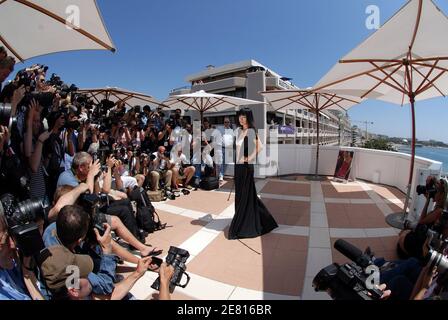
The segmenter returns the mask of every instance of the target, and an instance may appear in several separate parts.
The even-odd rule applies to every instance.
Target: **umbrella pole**
[[[315,176],[317,179],[318,175],[319,160],[320,144],[320,122],[319,115],[319,111],[317,108],[316,112],[317,122],[317,143],[316,160]]]
[[[317,142],[316,155],[315,174],[307,177],[307,180],[312,181],[325,181],[326,179],[327,178],[318,175],[319,166],[320,146],[320,121],[319,116],[320,112],[318,107],[316,108],[317,126]]]
[[[412,182],[413,184],[413,179],[415,163],[416,137],[416,132],[415,109],[415,97],[412,93],[410,96],[411,107],[412,121],[412,142],[411,161],[410,168],[409,179],[404,207],[403,212],[391,214],[386,218],[386,222],[391,226],[398,229],[405,229],[405,224],[407,219],[408,213],[408,209],[410,201]]]

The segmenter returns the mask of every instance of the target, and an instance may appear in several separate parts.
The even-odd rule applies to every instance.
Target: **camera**
[[[316,276],[313,281],[313,286],[316,291],[325,291],[335,300],[379,300],[383,294],[381,290],[375,288],[371,289],[367,288],[367,282],[369,274],[365,271],[369,266],[373,265],[372,257],[368,255],[346,241],[340,239],[335,243],[334,247],[353,262],[340,265],[335,263],[321,270]]]
[[[416,191],[419,196],[424,194],[428,193],[430,199],[434,199],[435,196],[437,192],[437,190],[435,186],[435,181],[434,179],[430,179],[430,181],[425,185],[419,185],[416,187]]]
[[[17,247],[24,257],[32,257],[37,255],[45,247],[39,230],[39,226],[36,222],[44,220],[48,208],[44,206],[40,200],[28,200],[18,203],[13,195],[9,194],[5,194],[0,199],[0,213],[3,213],[8,229],[8,231],[14,240]]]
[[[166,258],[166,264],[173,266],[174,270],[173,276],[171,277],[170,284],[170,292],[173,293],[176,286],[183,288],[187,286],[190,280],[190,276],[186,272],[187,267],[186,263],[190,255],[188,251],[186,250],[171,246],[169,250],[168,254]],[[152,285],[151,288],[156,290],[160,290],[160,277],[158,277]],[[180,283],[184,274],[186,276],[187,280],[185,284]]]
[[[87,213],[89,213],[90,219],[89,231],[88,231],[86,239],[91,243],[96,243],[96,236],[93,229],[97,229],[100,235],[104,235],[105,231],[103,224],[107,223],[107,220],[103,212],[106,210],[109,205],[109,198],[107,194],[91,194],[87,193],[82,195],[80,199],[80,204]]]
[[[16,118],[12,117],[12,108],[10,104],[0,104],[0,125],[7,127],[8,127],[10,132],[11,132],[11,128],[13,124],[16,120]]]

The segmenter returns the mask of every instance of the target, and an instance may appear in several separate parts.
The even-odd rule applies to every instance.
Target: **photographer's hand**
[[[114,156],[112,154],[111,157],[110,155],[106,161],[106,163],[109,169],[111,169],[115,166],[117,161],[116,160]]]
[[[34,118],[38,113],[39,115],[39,104],[37,100],[36,99],[32,99],[30,103],[27,117],[26,122],[27,120],[27,130],[32,130],[32,126],[34,119]]]
[[[9,132],[8,128],[4,126],[0,126],[0,153],[2,153],[4,149],[6,143],[7,144],[9,140]]]
[[[174,269],[171,265],[167,265],[165,261],[161,266],[159,271],[160,283],[160,288],[159,299],[162,300],[170,300],[170,293],[169,289],[171,277],[172,277],[174,273]]]
[[[112,244],[111,227],[107,224],[102,224],[105,229],[104,235],[102,236],[100,235],[98,230],[95,227],[94,231],[98,242],[101,247],[103,254],[110,255],[112,254]]]
[[[150,257],[147,257],[140,259],[138,262],[136,270],[136,275],[140,278],[147,272],[152,262],[152,258]]]
[[[18,104],[21,102],[25,95],[26,90],[24,85],[22,85],[14,91],[13,96],[11,102],[12,109],[11,114],[13,117],[14,115],[15,117]]]

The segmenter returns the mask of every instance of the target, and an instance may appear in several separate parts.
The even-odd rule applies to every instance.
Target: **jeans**
[[[195,177],[200,178],[201,178],[201,174],[202,166],[201,164],[194,164],[195,170]]]

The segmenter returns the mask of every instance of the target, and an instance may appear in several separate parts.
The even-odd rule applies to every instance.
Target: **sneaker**
[[[222,181],[220,182],[224,181],[224,178],[221,174],[219,177],[219,181]]]

